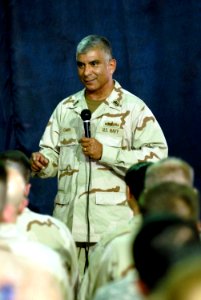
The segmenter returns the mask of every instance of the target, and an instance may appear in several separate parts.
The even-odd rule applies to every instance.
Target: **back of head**
[[[0,250],[0,265],[1,263],[0,274],[0,299],[5,299],[26,300],[30,299],[45,300],[47,299],[52,300],[64,300],[64,294],[57,278],[56,278],[50,273],[42,269],[39,265],[35,265],[17,256],[10,252]],[[9,291],[10,299],[7,293],[7,298],[1,298],[1,296],[4,292],[8,293]]]
[[[200,245],[200,241],[199,234],[194,222],[188,221],[173,215],[163,214],[159,215],[152,215],[145,217],[142,226],[133,243],[133,254],[136,268],[139,274],[140,279],[148,289],[150,291],[154,289],[165,275],[167,271],[173,263],[173,253],[184,247],[195,244]]]
[[[97,49],[97,48],[101,49],[108,55],[108,59],[110,59],[113,57],[112,52],[112,47],[108,39],[105,37],[97,35],[88,35],[81,40],[77,46],[76,55],[76,56],[80,54],[84,54],[93,49]]]
[[[144,189],[145,175],[148,167],[149,167],[154,163],[150,162],[141,162],[131,166],[127,171],[125,177],[125,181],[130,190],[131,194],[135,197],[136,200],[138,200],[140,195]]]
[[[0,164],[0,217],[1,217],[6,201],[7,182],[7,174],[6,169],[3,163],[1,161]]]
[[[194,247],[190,248],[191,253],[187,252],[184,257],[183,257],[175,264],[170,268],[167,274],[160,284],[154,292],[149,299],[152,300],[194,300],[201,299],[201,251],[200,246],[198,249]]]
[[[199,192],[195,189],[189,186],[172,182],[163,182],[163,183],[155,185],[148,189],[144,191],[140,198],[139,203],[140,210],[143,215],[146,215],[152,213],[164,213],[166,212],[175,214],[179,216],[187,219],[191,219],[197,222],[199,218],[199,212],[200,208],[199,201]]]
[[[6,150],[8,151],[1,152],[0,155],[0,161],[4,161],[7,166],[12,166],[12,167],[17,169],[22,175],[27,183],[29,182],[31,174],[31,167],[30,162],[27,156],[22,152],[18,150]]]
[[[146,175],[145,182],[145,188],[147,189],[156,184],[163,182],[171,181],[190,186],[193,186],[194,176],[194,171],[193,169],[188,163],[181,159],[173,157],[168,157],[157,162],[148,168]]]

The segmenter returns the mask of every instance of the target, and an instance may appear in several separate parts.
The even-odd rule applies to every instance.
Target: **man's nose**
[[[85,65],[84,72],[85,77],[86,76],[90,74],[91,73],[91,69],[92,69],[90,65]]]

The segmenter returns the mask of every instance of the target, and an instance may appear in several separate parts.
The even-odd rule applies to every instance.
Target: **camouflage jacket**
[[[141,161],[156,161],[167,156],[167,144],[162,131],[156,119],[144,102],[121,87],[118,82],[115,82],[115,87],[110,95],[92,114],[90,123],[91,131],[91,136],[97,139],[103,146],[103,150],[101,159],[97,161],[86,158],[82,151],[79,141],[84,135],[83,122],[80,116],[82,110],[87,108],[83,90],[61,101],[56,108],[51,116],[44,133],[40,142],[40,150],[49,160],[48,166],[37,175],[44,178],[58,176],[58,191],[55,200],[54,216],[64,221],[71,230],[75,241],[86,242],[88,229],[86,219],[86,210],[87,194],[89,198],[90,242],[97,242],[102,234],[108,230],[114,230],[116,226],[127,222],[132,215],[126,201],[124,175],[127,170],[131,165]],[[89,185],[89,178],[92,179]]]

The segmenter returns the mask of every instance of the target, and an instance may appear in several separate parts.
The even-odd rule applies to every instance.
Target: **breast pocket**
[[[105,133],[97,132],[96,137],[97,140],[103,144],[106,145],[114,147],[121,147],[122,145],[122,136],[120,135],[115,134],[111,134]]]
[[[117,120],[109,119],[105,117],[103,117],[99,124],[98,124],[96,132],[96,139],[105,145],[116,147],[121,147],[124,133],[124,131],[121,127],[121,123],[118,117]]]

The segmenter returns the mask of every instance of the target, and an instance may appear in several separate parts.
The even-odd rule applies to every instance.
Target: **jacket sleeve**
[[[53,177],[57,175],[58,169],[59,147],[59,128],[60,118],[61,106],[60,103],[56,109],[55,109],[48,122],[42,137],[39,144],[40,148],[40,152],[49,160],[48,166],[43,170],[35,174],[37,176],[44,178]]]

